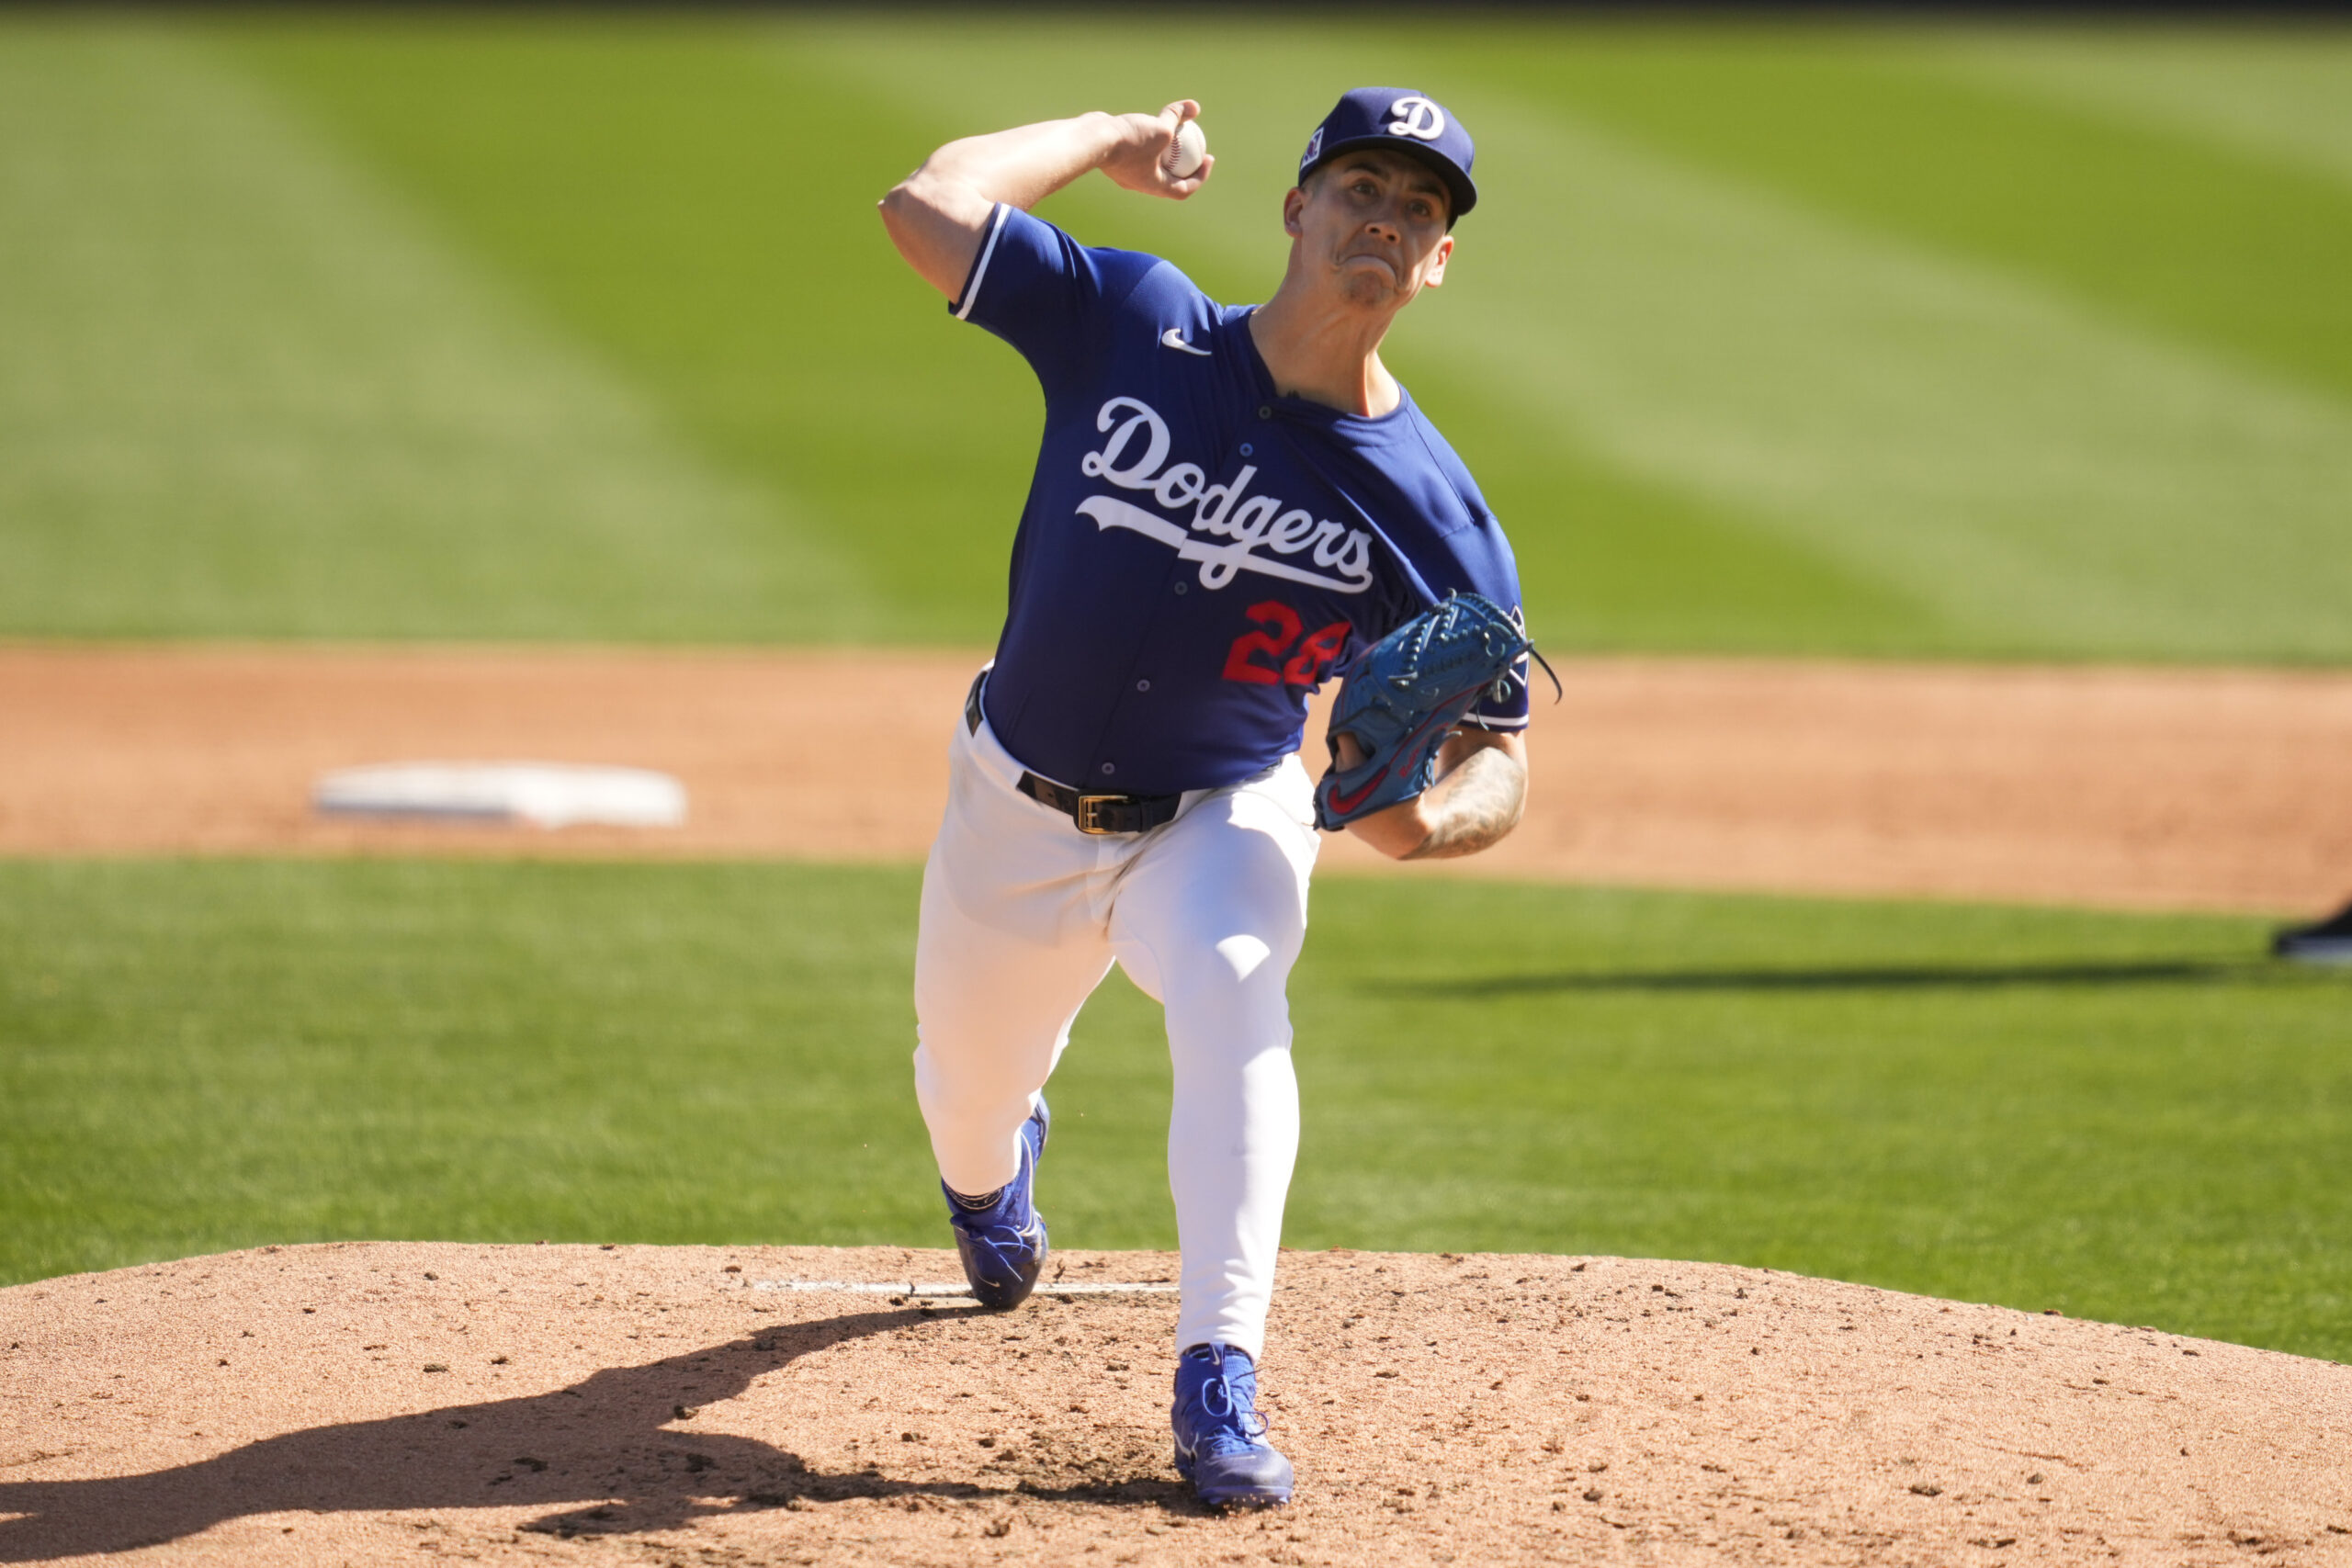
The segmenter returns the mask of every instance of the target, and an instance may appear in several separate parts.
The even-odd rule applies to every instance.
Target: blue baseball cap
[[[1475,207],[1478,195],[1469,174],[1476,152],[1472,138],[1453,115],[1432,98],[1408,88],[1361,87],[1346,93],[1313,133],[1299,161],[1298,180],[1302,183],[1317,167],[1344,152],[1374,146],[1413,156],[1430,167],[1445,183],[1451,195],[1449,224]]]

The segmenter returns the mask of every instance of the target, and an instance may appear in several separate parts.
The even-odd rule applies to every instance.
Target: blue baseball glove
[[[1329,722],[1329,736],[1351,735],[1365,753],[1359,765],[1342,772],[1335,759],[1316,789],[1317,823],[1325,830],[1338,830],[1352,821],[1423,793],[1432,784],[1438,749],[1473,705],[1489,692],[1499,701],[1519,660],[1532,646],[1512,617],[1491,601],[1475,593],[1453,593],[1364,649],[1344,668],[1345,682]]]

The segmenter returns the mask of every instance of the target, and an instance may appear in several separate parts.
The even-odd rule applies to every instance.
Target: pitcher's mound
[[[355,1244],[264,1249],[0,1291],[0,1562],[63,1560],[107,1551],[243,1564],[416,1562],[420,1551],[475,1560],[704,1562],[2189,1562],[2352,1561],[2352,1368],[2160,1333],[1955,1303],[1747,1269],[1599,1258],[1292,1254],[1284,1258],[1263,1402],[1301,1479],[1291,1508],[1220,1517],[1192,1505],[1171,1472],[1166,1438],[1172,1297],[1047,1290],[1007,1316],[921,1296],[762,1289],[784,1280],[954,1281],[952,1254],[887,1249],[616,1247]],[[1059,1254],[1061,1285],[1169,1280],[1167,1254]]]

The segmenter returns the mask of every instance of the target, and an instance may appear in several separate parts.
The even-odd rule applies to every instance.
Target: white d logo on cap
[[[1425,141],[1435,141],[1443,133],[1445,122],[1442,109],[1430,99],[1418,96],[1408,96],[1398,99],[1392,105],[1389,112],[1394,118],[1385,129],[1392,135],[1409,136]]]

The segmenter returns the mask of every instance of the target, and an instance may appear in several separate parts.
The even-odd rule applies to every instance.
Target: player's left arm
[[[1452,731],[1438,752],[1436,782],[1422,794],[1350,823],[1348,830],[1392,859],[1404,860],[1454,858],[1481,852],[1500,841],[1516,826],[1524,811],[1529,758],[1524,733],[1464,727]],[[1342,733],[1334,739],[1342,768],[1359,765],[1364,755],[1353,736]]]

